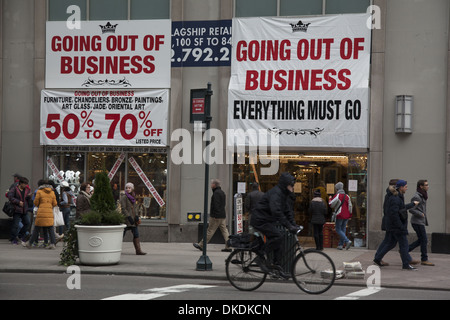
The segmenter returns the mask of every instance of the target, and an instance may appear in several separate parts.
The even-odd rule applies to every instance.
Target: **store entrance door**
[[[296,183],[294,188],[295,198],[294,210],[296,224],[304,226],[303,236],[312,238],[313,233],[308,210],[315,189],[319,189],[328,209],[327,221],[331,221],[331,210],[328,206],[328,198],[334,194],[334,185],[340,181],[344,183],[344,190],[350,196],[353,206],[353,216],[348,225],[348,233],[355,246],[365,247],[366,223],[366,209],[367,155],[363,154],[305,153],[299,153],[279,154],[279,170],[277,175],[265,176],[260,175],[260,164],[235,164],[233,170],[233,192],[237,193],[237,182],[246,182],[246,194],[252,190],[252,184],[258,181],[261,191],[266,192],[277,184],[281,172],[288,172],[295,177]],[[244,218],[248,218],[247,211]]]

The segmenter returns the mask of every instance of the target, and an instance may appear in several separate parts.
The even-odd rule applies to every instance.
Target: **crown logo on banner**
[[[297,24],[294,24],[290,23],[290,24],[292,28],[292,32],[307,32],[308,26],[312,23],[308,23],[304,24],[300,19]]]
[[[107,22],[107,24],[103,26],[102,25],[98,25],[101,27],[102,33],[102,34],[107,33],[115,33],[116,28],[118,24],[113,25],[109,22]]]

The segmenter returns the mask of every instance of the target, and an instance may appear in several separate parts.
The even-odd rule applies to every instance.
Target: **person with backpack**
[[[339,240],[337,249],[341,250],[345,247],[346,251],[349,249],[352,243],[346,236],[346,228],[348,221],[352,216],[352,205],[350,197],[346,193],[345,195],[344,186],[342,182],[338,182],[335,186],[336,193],[329,202],[330,207],[334,210],[335,216],[335,228],[338,235],[340,239]]]

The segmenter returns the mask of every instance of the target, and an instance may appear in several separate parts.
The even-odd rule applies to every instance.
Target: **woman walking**
[[[31,244],[35,242],[39,233],[40,229],[43,228],[44,235],[47,231],[50,235],[50,244],[47,249],[55,249],[55,242],[54,223],[53,208],[57,206],[57,202],[55,194],[51,185],[47,182],[40,186],[37,191],[36,196],[34,200],[34,205],[38,208],[35,221],[35,227],[33,231],[32,236],[26,244],[27,248],[31,249]]]
[[[335,227],[336,231],[339,236],[339,241],[337,249],[342,251],[344,244],[347,251],[353,243],[346,237],[346,228],[348,220],[352,217],[352,204],[349,196],[345,194],[342,182],[338,182],[335,186],[336,192],[335,196],[329,201],[329,204],[336,214],[336,218]]]
[[[120,201],[122,213],[126,218],[126,222],[127,226],[124,231],[124,236],[127,230],[131,230],[133,237],[133,243],[136,251],[136,255],[145,255],[146,253],[141,250],[139,237],[138,226],[140,224],[140,220],[137,211],[137,205],[134,190],[134,185],[131,183],[127,183],[125,186],[125,193],[121,197]]]

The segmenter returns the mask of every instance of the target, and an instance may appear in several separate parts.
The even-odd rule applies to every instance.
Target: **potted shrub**
[[[104,171],[97,174],[95,178],[95,189],[90,201],[91,206],[91,210],[74,223],[70,230],[66,234],[66,244],[62,253],[60,263],[64,265],[74,264],[78,256],[81,264],[90,265],[109,265],[119,263],[122,249],[123,231],[126,226],[124,223],[124,216],[116,208],[109,179],[106,172]]]

